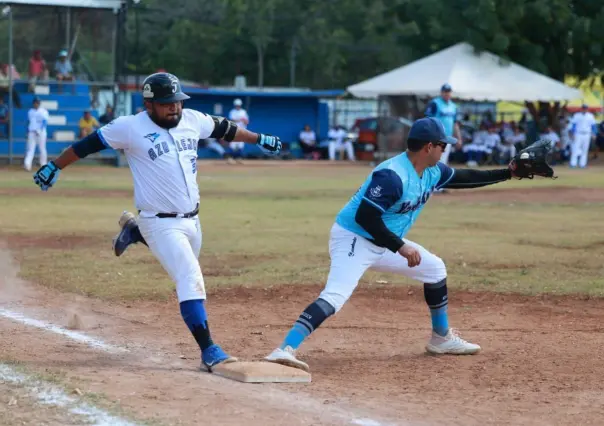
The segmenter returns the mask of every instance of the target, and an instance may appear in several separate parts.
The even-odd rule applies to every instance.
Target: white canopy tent
[[[499,57],[486,51],[476,55],[474,48],[466,43],[460,43],[441,51],[401,67],[348,87],[347,91],[356,97],[365,98],[376,98],[380,96],[397,95],[437,96],[441,87],[445,82],[452,86],[454,98],[479,101],[509,101],[513,102],[536,101],[563,101],[581,98],[581,91],[514,63],[506,63]]]

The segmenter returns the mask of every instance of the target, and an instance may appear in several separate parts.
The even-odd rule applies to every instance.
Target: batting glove
[[[42,191],[47,191],[51,187],[52,187],[57,180],[60,174],[60,170],[53,161],[52,161],[47,164],[41,167],[33,176],[34,182],[40,187]]]
[[[257,144],[258,146],[271,152],[271,153],[278,154],[282,148],[282,144],[279,138],[280,137],[268,135],[260,134],[258,135]]]

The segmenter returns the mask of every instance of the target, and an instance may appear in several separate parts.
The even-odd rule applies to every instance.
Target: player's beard
[[[176,127],[179,123],[182,117],[182,112],[175,114],[177,115],[170,116],[166,118],[159,118],[154,108],[150,117],[158,126],[159,126],[165,129],[170,129]]]

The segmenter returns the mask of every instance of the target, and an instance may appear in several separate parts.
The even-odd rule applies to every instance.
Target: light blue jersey
[[[428,106],[425,113],[429,117],[433,117],[441,121],[445,129],[445,134],[448,136],[452,136],[454,131],[454,126],[457,116],[457,106],[454,102],[450,100],[447,102],[441,97],[437,97],[432,100]]]
[[[454,174],[454,170],[446,165],[440,162],[435,166],[425,169],[421,178],[420,178],[405,152],[383,162],[376,167],[359,189],[339,213],[336,218],[336,223],[349,231],[371,240],[372,236],[356,222],[355,217],[362,200],[366,201],[382,211],[382,219],[387,228],[393,233],[401,238],[406,235],[416,220],[434,190],[441,188],[449,182]]]

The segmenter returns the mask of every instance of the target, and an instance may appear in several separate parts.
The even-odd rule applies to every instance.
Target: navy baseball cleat
[[[119,257],[131,244],[139,243],[140,242],[147,245],[138,228],[135,217],[131,212],[124,211],[121,216],[118,222],[121,228],[120,232],[113,239],[113,248],[115,255]]]
[[[217,344],[213,344],[202,352],[202,356],[201,369],[212,373],[212,368],[219,364],[224,363],[229,363],[238,361],[238,359],[229,355]]]

